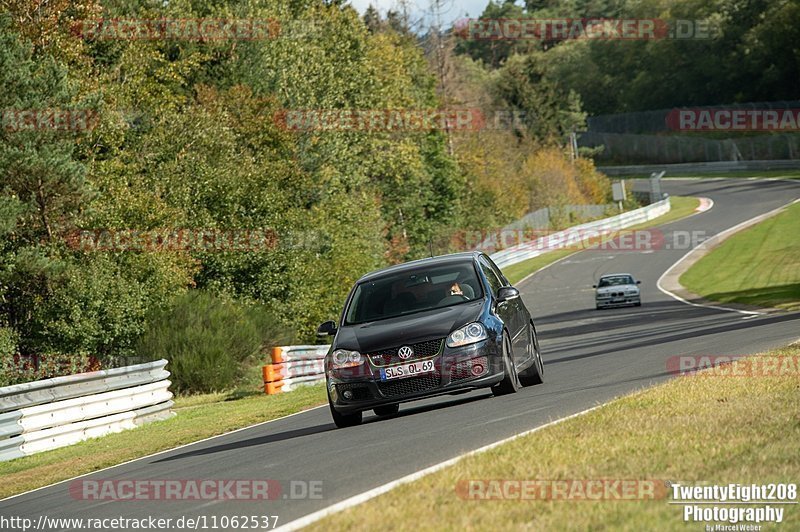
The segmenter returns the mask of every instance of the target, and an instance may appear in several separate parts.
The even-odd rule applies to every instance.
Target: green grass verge
[[[794,310],[800,309],[800,204],[795,204],[780,214],[732,236],[701,259],[680,277],[680,283],[689,290],[708,299],[725,303],[737,303]]]
[[[72,446],[65,447],[6,462],[0,462],[0,498],[6,497],[137,458],[240,428],[295,413],[326,402],[325,386],[320,384],[300,388],[290,393],[268,396],[260,393],[238,398],[236,394],[207,394],[176,398],[175,410],[178,415],[165,421],[154,422],[138,428],[85,441]]]
[[[653,220],[627,228],[630,229],[642,229],[664,225],[686,217],[693,214],[700,204],[700,200],[695,197],[670,196],[671,208],[669,212]]]
[[[512,284],[517,283],[532,273],[579,250],[565,249],[550,252],[507,267],[502,270],[504,274]],[[642,229],[667,224],[692,214],[699,205],[699,199],[692,197],[682,197],[676,196],[671,198],[671,210],[666,214],[651,221],[631,227],[627,230]]]
[[[477,479],[549,480],[644,479],[720,484],[743,483],[797,482],[800,477],[800,453],[796,452],[800,429],[797,413],[800,396],[797,374],[777,377],[705,377],[700,375],[685,377],[618,399],[590,413],[563,422],[476,455],[472,455],[443,470],[397,488],[370,501],[315,523],[309,530],[422,530],[702,530],[703,523],[683,524],[681,505],[669,505],[667,499],[644,501],[569,501],[464,500],[454,491],[459,482]],[[786,504],[782,523],[787,530],[800,528],[800,508]],[[800,347],[788,347],[771,354],[800,356]]]
[[[501,270],[512,285],[517,283],[532,273],[552,263],[576,252],[576,250],[570,249],[565,249],[545,253],[541,255],[506,267]]]

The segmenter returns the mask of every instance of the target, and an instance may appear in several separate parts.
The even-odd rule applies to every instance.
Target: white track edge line
[[[504,444],[546,428],[583,415],[603,407],[612,402],[609,402],[594,406],[588,409],[549,422],[471,451],[462,454],[364,492],[292,521],[277,528],[276,531],[294,531],[310,525],[328,516],[350,508],[383,494],[397,487],[411,482],[455,464],[464,458],[485,452]]]
[[[188,443],[140,457],[131,459],[117,464],[59,481],[0,499],[0,503],[41,490],[88,476],[94,474],[142,460],[150,458],[174,451],[193,445],[239,432],[285,419],[327,406],[323,404],[296,412],[277,418],[250,425]]]
[[[656,287],[663,293],[682,303],[693,306],[703,308],[708,308],[730,312],[734,312],[750,316],[764,315],[764,312],[743,310],[708,304],[703,304],[691,302],[666,289],[662,285],[663,279],[673,270],[703,245],[699,244],[684,255],[664,272],[659,278]],[[755,219],[763,217],[765,220],[794,204],[800,202],[800,197],[782,206],[744,221],[715,235],[716,239],[721,237],[720,244],[738,231],[742,227],[750,223]]]

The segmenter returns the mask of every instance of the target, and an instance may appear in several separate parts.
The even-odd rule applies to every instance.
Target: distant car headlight
[[[640,292],[639,291],[638,289],[632,289],[627,291],[626,290],[626,295],[636,295]]]
[[[448,337],[446,341],[446,345],[452,348],[467,345],[478,342],[487,338],[487,332],[483,324],[477,322],[473,322],[452,332]]]
[[[359,366],[363,363],[363,357],[359,352],[340,349],[336,349],[332,354],[331,360],[333,368],[343,368]]]

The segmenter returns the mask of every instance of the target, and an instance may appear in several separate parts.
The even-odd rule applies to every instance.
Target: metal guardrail
[[[72,444],[90,438],[135,427],[147,422],[172,416],[172,394],[169,390],[169,372],[165,370],[166,359],[150,363],[54,378],[0,388],[0,462]]]
[[[169,372],[165,370],[166,359],[149,363],[59,377],[4,387],[0,388],[0,413],[14,409],[58,401],[95,393],[130,387],[165,379],[169,376]]]
[[[729,161],[694,163],[660,164],[615,166],[599,166],[598,170],[610,176],[621,176],[650,174],[656,172],[665,171],[672,175],[700,175],[708,173],[739,171],[754,171],[789,170],[800,169],[800,160],[745,160],[741,161]]]
[[[669,197],[650,205],[612,217],[572,227],[565,230],[552,233],[537,239],[504,249],[491,255],[494,262],[501,268],[515,264],[538,256],[550,251],[567,248],[587,240],[595,236],[602,236],[602,232],[621,230],[653,219],[669,212],[671,206]]]

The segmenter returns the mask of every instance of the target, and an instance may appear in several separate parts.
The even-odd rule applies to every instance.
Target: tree
[[[460,26],[455,28],[455,35],[459,38],[455,47],[455,53],[468,55],[474,59],[482,61],[489,68],[499,68],[512,55],[536,48],[542,44],[538,41],[490,38],[483,35],[483,29],[490,35],[497,22],[504,19],[521,19],[527,17],[522,7],[511,0],[507,0],[499,3],[490,1],[478,20],[461,21]]]
[[[496,89],[501,98],[514,109],[518,109],[524,113],[528,133],[543,143],[554,142],[561,143],[570,132],[582,129],[585,117],[580,108],[580,101],[573,95],[564,96],[555,83],[547,77],[543,64],[544,52],[533,54],[513,56],[500,71]]]
[[[381,19],[380,14],[373,4],[370,4],[365,11],[363,18],[364,23],[369,31],[374,34],[380,31],[383,23]]]

